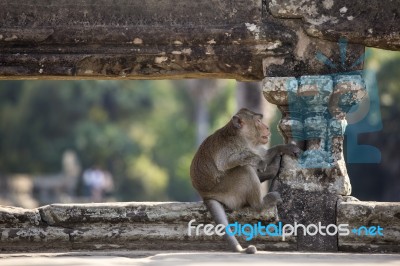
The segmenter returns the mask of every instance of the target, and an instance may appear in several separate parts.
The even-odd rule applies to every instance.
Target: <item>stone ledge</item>
[[[0,207],[0,251],[48,251],[91,250],[113,249],[164,250],[226,250],[227,247],[223,239],[217,236],[212,236],[201,235],[197,237],[189,237],[187,229],[189,220],[196,219],[195,225],[201,223],[211,223],[211,217],[201,202],[191,203],[165,202],[132,202],[126,203],[72,204],[53,204],[30,210],[12,207]],[[276,211],[270,209],[264,214],[252,213],[248,208],[238,212],[228,212],[228,221],[238,221],[242,223],[255,223],[259,221],[272,222],[276,220]],[[296,250],[295,237],[283,243],[276,237],[252,239],[251,244],[255,244],[260,250]],[[245,240],[241,240],[242,244],[247,245]]]
[[[195,224],[212,222],[210,216],[201,202],[186,203],[170,202],[131,202],[129,203],[71,204],[53,204],[34,209],[25,209],[13,207],[0,206],[0,250],[8,252],[29,252],[103,250],[209,250],[227,250],[226,244],[221,237],[201,235],[197,237],[188,236],[187,225],[190,220],[195,219]],[[366,202],[356,201],[351,197],[344,197],[338,202],[337,211],[337,223],[349,223],[349,227],[379,225],[384,228],[384,236],[380,240],[376,237],[370,237],[338,236],[339,251],[375,252],[400,252],[400,203]],[[292,237],[284,242],[278,237],[258,237],[248,242],[241,238],[242,245],[255,244],[259,250],[292,251],[297,250],[297,237]],[[272,222],[278,218],[274,210],[269,210],[264,214],[255,213],[246,208],[239,212],[228,212],[229,222],[254,223],[258,221]]]
[[[337,207],[337,224],[349,224],[350,230],[362,226],[370,227],[371,226],[379,226],[383,228],[383,236],[359,236],[352,233],[347,236],[339,236],[339,251],[362,252],[400,252],[400,202],[367,202],[355,200],[345,196],[343,201],[339,201]]]

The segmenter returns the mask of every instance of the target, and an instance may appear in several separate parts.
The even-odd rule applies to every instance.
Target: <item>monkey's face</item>
[[[246,138],[246,140],[256,145],[264,145],[268,143],[270,135],[270,131],[268,126],[262,122],[263,115],[251,111],[247,109],[242,109],[233,117],[232,121],[235,127],[240,130],[240,134]]]
[[[258,140],[260,144],[266,144],[270,141],[269,140],[271,134],[268,126],[261,121],[262,117],[254,117],[255,122],[254,123],[255,128],[258,133]]]

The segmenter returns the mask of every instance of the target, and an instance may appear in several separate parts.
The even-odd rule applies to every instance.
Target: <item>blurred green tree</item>
[[[115,196],[119,200],[175,200],[188,201],[197,199],[191,184],[189,174],[189,166],[196,147],[195,143],[193,99],[190,97],[183,81],[4,81],[0,81],[0,168],[3,175],[14,173],[40,174],[60,171],[62,153],[69,148],[76,151],[84,168],[99,165],[112,173],[116,186]],[[233,102],[234,82],[229,80],[209,104],[211,125],[210,132],[221,126],[221,116],[225,123],[234,110]]]
[[[380,164],[347,164],[349,175],[351,179],[353,190],[352,194],[361,200],[396,201],[400,201],[400,181],[399,176],[400,166],[398,162],[400,159],[400,154],[397,149],[400,145],[400,124],[397,119],[400,115],[400,52],[388,51],[379,49],[367,48],[367,56],[364,68],[371,70],[376,71],[376,76],[380,99],[380,108],[383,127],[382,131],[360,134],[359,139],[359,144],[367,144],[376,147],[380,150],[382,158]]]

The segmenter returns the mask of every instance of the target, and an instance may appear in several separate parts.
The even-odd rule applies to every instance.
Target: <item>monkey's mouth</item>
[[[265,136],[261,136],[261,139],[265,141],[268,141],[269,139],[269,135]]]

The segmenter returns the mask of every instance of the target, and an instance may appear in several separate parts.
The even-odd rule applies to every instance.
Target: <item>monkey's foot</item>
[[[280,194],[278,192],[274,191],[275,192],[270,192],[263,198],[264,204],[271,206],[276,205],[282,203],[282,200]]]
[[[257,248],[255,246],[251,245],[250,245],[245,249],[244,250],[246,254],[255,254],[257,252]]]
[[[255,254],[257,252],[257,248],[255,246],[251,245],[250,244],[247,248],[243,249],[239,243],[238,245],[236,245],[234,249],[235,251],[236,252],[248,254]]]

